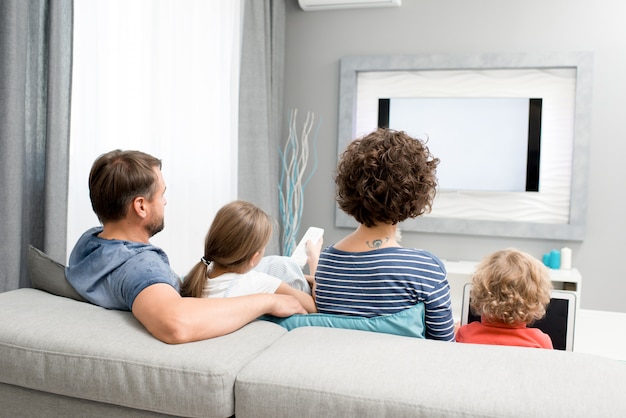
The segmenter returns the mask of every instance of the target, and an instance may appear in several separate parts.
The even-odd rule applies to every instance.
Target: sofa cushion
[[[585,354],[552,350],[453,343],[334,328],[305,327],[292,330],[242,369],[235,382],[236,418],[259,417],[419,417],[443,416],[460,417],[605,417],[626,416],[626,399],[623,395],[623,384],[626,380],[626,363]]]
[[[168,345],[152,337],[130,312],[110,310],[29,288],[0,293],[0,316],[3,320],[0,329],[0,382],[31,389],[78,398],[179,416],[202,417],[228,417],[234,414],[234,379],[241,368],[288,331],[272,323],[257,321],[229,335],[204,341],[178,345]]]
[[[85,302],[86,300],[76,292],[66,279],[65,272],[65,266],[51,259],[48,255],[29,244],[28,251],[28,265],[30,276],[32,286],[37,289],[43,290],[52,294],[69,298],[76,300]]]
[[[310,314],[297,314],[284,318],[280,318],[268,315],[264,315],[260,319],[271,321],[276,323],[282,326],[288,330],[306,326],[315,326],[351,329],[364,331],[379,332],[410,337],[425,338],[425,310],[423,303],[419,303],[412,307],[391,315],[385,315],[368,318],[364,317],[316,313]]]

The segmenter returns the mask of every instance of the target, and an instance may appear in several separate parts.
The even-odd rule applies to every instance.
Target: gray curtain
[[[242,41],[239,110],[238,193],[240,199],[251,201],[266,211],[277,221],[273,238],[266,250],[266,254],[279,254],[279,224],[278,193],[279,171],[279,149],[282,145],[283,98],[285,34],[285,0],[245,0],[244,5],[244,17]]]
[[[30,286],[26,261],[27,248],[30,243],[61,262],[65,262],[69,131],[73,4],[72,0],[0,0],[0,241],[0,292]]]

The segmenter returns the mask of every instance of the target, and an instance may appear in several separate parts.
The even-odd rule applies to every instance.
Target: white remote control
[[[324,233],[324,229],[316,227],[309,227],[302,238],[299,242],[291,257],[300,267],[304,267],[307,261],[306,248],[306,243],[309,239],[315,244],[322,237]]]

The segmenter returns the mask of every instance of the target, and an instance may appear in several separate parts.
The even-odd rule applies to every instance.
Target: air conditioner
[[[298,0],[300,7],[305,11],[329,10],[338,9],[364,8],[383,7],[401,7],[401,0]]]

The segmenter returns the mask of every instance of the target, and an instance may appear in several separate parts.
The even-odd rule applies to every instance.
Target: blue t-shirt
[[[90,302],[108,309],[130,310],[137,295],[148,286],[159,283],[165,283],[170,285],[178,291],[180,287],[180,280],[170,267],[168,258],[163,250],[150,244],[118,240],[99,239],[98,234],[102,231],[102,227],[95,227],[85,232],[78,241],[71,253],[66,271],[66,277],[69,282],[80,295]]]

